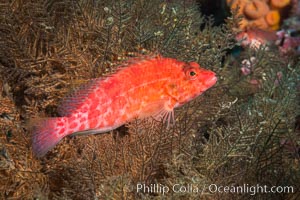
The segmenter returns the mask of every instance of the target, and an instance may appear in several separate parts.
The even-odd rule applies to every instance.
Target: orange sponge
[[[239,29],[243,29],[251,27],[255,27],[260,28],[266,30],[277,30],[279,27],[282,20],[282,16],[287,12],[290,7],[289,5],[294,4],[295,0],[226,0],[227,5],[230,6],[232,10],[236,10],[238,8],[237,13],[243,17],[242,21],[239,24]]]
[[[275,10],[271,10],[273,11],[268,12],[266,16],[265,17],[265,18],[267,22],[270,26],[275,26],[273,25],[279,24],[280,20],[280,15],[279,11]]]
[[[250,19],[257,19],[262,17],[266,15],[269,11],[269,6],[263,1],[257,0],[253,0],[253,1],[246,4],[244,10],[244,14]]]
[[[251,20],[249,23],[249,27],[256,27],[264,30],[268,30],[269,28],[269,26],[266,20],[265,21],[265,17],[264,19],[263,17],[255,20]]]
[[[290,4],[292,2],[289,0],[271,0],[271,6],[277,8],[282,8]]]

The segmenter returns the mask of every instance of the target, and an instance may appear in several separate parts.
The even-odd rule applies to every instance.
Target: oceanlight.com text
[[[254,185],[244,184],[240,186],[222,186],[214,184],[210,184],[207,189],[211,193],[236,193],[238,194],[247,193],[251,195],[254,195],[258,193],[294,193],[294,187],[292,186],[275,186],[259,185],[261,184]]]
[[[169,185],[165,185],[157,183],[155,184],[140,184],[142,183],[136,185],[136,192],[147,193],[153,193],[165,195],[170,192],[177,193],[200,193],[198,194],[208,193],[212,194],[217,193],[227,193],[244,194],[255,195],[259,193],[294,193],[294,186],[271,186],[256,184],[258,185],[252,185],[246,184],[235,186],[233,185],[229,186],[225,186],[214,184],[205,185],[189,184],[175,184],[171,186]]]

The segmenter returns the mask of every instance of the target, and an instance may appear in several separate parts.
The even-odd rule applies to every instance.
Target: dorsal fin
[[[162,57],[162,56],[158,54],[153,54],[155,55],[142,55],[138,57],[134,57],[127,60],[123,62],[116,68],[111,75],[107,75],[101,78],[99,78],[93,79],[84,84],[83,84],[70,95],[66,96],[63,100],[58,108],[58,113],[62,116],[69,116],[82,105],[88,96],[90,94],[98,87],[99,87],[101,81],[106,79],[107,78],[112,77],[118,73],[121,70],[129,66],[134,64],[146,62],[150,60],[163,58]]]
[[[102,78],[95,78],[97,79],[92,79],[87,82],[88,83],[83,84],[77,89],[69,95],[66,96],[62,101],[58,108],[58,113],[62,116],[68,116],[72,114],[75,110],[79,108],[86,99],[90,93],[91,94],[99,85],[99,83],[104,79]]]

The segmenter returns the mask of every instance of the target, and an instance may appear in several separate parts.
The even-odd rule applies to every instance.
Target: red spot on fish
[[[83,124],[81,124],[80,128],[79,126],[79,131],[80,131],[85,129],[85,125]]]
[[[76,122],[72,122],[69,127],[71,129],[73,129],[77,127],[78,125]]]
[[[62,121],[58,121],[57,124],[57,126],[63,126],[64,124],[64,122]]]
[[[83,106],[81,110],[82,113],[87,113],[89,109],[88,106]]]
[[[95,93],[91,93],[93,94],[90,94],[89,98],[92,99],[97,99],[97,94]]]
[[[93,101],[90,107],[90,110],[96,110],[96,108],[97,108],[99,104],[99,100],[94,100],[96,101]]]
[[[65,132],[65,128],[62,128],[58,133],[61,135],[62,134]]]
[[[102,112],[101,111],[96,109],[95,111],[94,109],[94,112],[89,114],[89,119],[94,119],[99,117],[99,114],[100,116]]]
[[[82,117],[83,118],[80,118],[79,122],[82,123],[86,121],[86,118]]]
[[[78,117],[74,115],[70,117],[69,120],[71,122],[76,120],[77,118]]]
[[[98,122],[98,120],[94,118],[95,119],[90,120],[89,123],[89,127],[92,128],[96,128],[96,126]]]

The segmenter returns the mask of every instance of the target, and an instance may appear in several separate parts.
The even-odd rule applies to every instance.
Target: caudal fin
[[[67,135],[66,124],[67,122],[67,118],[63,117],[59,118],[49,118],[42,121],[36,123],[33,127],[33,135],[32,146],[34,154],[38,157],[42,157],[43,156],[49,151],[54,148],[55,145],[59,143],[61,139]]]

